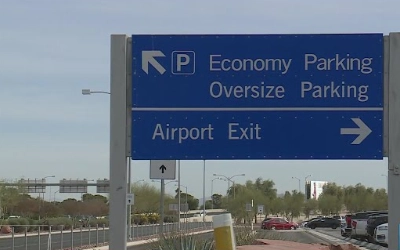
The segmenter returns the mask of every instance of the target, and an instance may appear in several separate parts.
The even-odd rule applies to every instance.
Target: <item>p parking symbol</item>
[[[193,51],[173,51],[172,54],[172,74],[179,75],[191,75],[195,73],[195,52]]]

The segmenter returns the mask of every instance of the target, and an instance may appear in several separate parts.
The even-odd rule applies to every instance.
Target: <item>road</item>
[[[65,232],[62,234],[54,232],[51,236],[51,250],[66,248],[86,246],[92,244],[108,242],[109,238],[108,229],[104,230],[100,228],[98,232],[95,229],[90,232],[86,231],[70,233],[71,232]],[[24,237],[15,237],[14,240],[11,238],[0,238],[0,250],[47,250],[49,239],[48,234],[39,236],[35,235]],[[159,225],[146,225],[146,226],[133,227],[133,232],[134,238],[139,238],[147,236],[156,235],[159,229]],[[202,223],[191,223],[187,223],[188,229],[193,229],[202,225]],[[164,232],[169,232],[174,231],[176,227],[172,227],[171,225],[164,225]],[[182,222],[182,228],[184,225]]]

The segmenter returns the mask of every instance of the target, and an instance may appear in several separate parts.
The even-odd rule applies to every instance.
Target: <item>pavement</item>
[[[319,234],[325,237],[330,237],[342,240],[365,249],[374,250],[387,250],[388,248],[377,244],[371,243],[365,241],[361,241],[347,237],[343,237],[340,233],[340,229],[333,230],[333,229],[318,228],[314,230],[311,230],[310,228],[310,232],[315,234],[315,235]]]
[[[257,239],[257,245],[238,246],[237,249],[240,250],[308,250],[361,250],[354,246],[343,240],[342,241],[336,238],[327,236],[326,238],[324,234],[318,235],[313,233],[308,230],[299,228],[301,229],[295,230],[286,230],[272,231],[268,230],[262,231],[260,235],[264,239]]]
[[[62,249],[74,247],[102,246],[109,241],[109,231],[107,227],[104,231],[101,227],[98,231],[94,230],[89,231],[85,230],[79,230],[72,233],[70,231],[61,233],[62,232],[52,232],[50,239],[51,245],[51,249]],[[37,234],[31,234],[26,237],[23,235],[17,235],[13,238],[9,236],[0,238],[0,250],[24,250],[28,249],[41,250],[47,250],[49,243],[49,234],[47,233],[40,235]],[[148,241],[142,241],[150,238],[153,236],[157,236],[159,231],[159,224],[154,225],[149,225],[134,227],[133,230],[134,242],[129,243],[141,244],[148,243]],[[176,227],[172,226],[169,224],[164,224],[164,232],[171,232],[176,230]],[[187,223],[187,229],[192,230],[202,225],[202,223]],[[184,224],[181,224],[181,229],[185,229]],[[209,222],[207,225],[212,226]],[[140,241],[142,243],[136,243]]]

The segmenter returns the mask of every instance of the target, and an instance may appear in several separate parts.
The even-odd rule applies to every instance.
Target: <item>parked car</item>
[[[319,218],[315,220],[313,220],[307,223],[307,227],[312,229],[319,228],[330,228],[335,229],[341,227],[341,222],[338,220],[333,218],[327,217],[323,218]]]
[[[331,217],[338,220],[342,223],[345,223],[346,221],[344,216],[337,215],[333,215],[335,216],[333,216]]]
[[[347,223],[341,223],[341,236],[345,237],[349,237],[351,234],[351,227],[349,227],[348,228]]]
[[[387,247],[388,243],[388,223],[384,223],[376,227],[374,234],[374,241],[378,243],[379,244],[383,245]]]
[[[261,229],[266,229],[266,225],[267,221],[271,220],[271,218],[265,218],[261,223]]]
[[[369,217],[367,221],[367,228],[366,228],[368,236],[368,241],[373,242],[374,242],[374,234],[376,227],[383,224],[388,223],[388,214],[381,214],[379,215],[374,215]]]
[[[313,218],[302,222],[301,225],[301,227],[307,227],[308,223],[310,223],[312,221],[320,219],[322,217],[316,217],[318,218]]]
[[[351,223],[351,219],[352,215],[350,214],[344,216],[345,222],[341,224],[341,234],[343,237],[347,237],[351,236],[352,228]]]
[[[354,238],[362,240],[366,240],[368,239],[367,226],[367,221],[370,216],[384,214],[388,212],[386,211],[364,211],[366,212],[361,212],[355,213],[352,217],[352,228],[351,237]]]
[[[289,221],[283,218],[271,218],[271,219],[265,222],[265,229],[272,230],[295,230],[298,228],[298,224],[293,222],[289,222]]]

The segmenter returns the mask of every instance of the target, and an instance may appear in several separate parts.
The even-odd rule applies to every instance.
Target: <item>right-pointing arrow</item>
[[[142,69],[147,73],[145,74],[149,74],[149,64],[150,64],[161,74],[162,74],[166,71],[164,67],[154,58],[157,57],[165,57],[165,55],[160,51],[142,51]]]
[[[340,133],[343,135],[358,135],[357,138],[350,144],[355,144],[357,145],[363,142],[365,139],[372,131],[360,118],[351,118],[354,123],[359,127],[357,128],[341,128]]]

